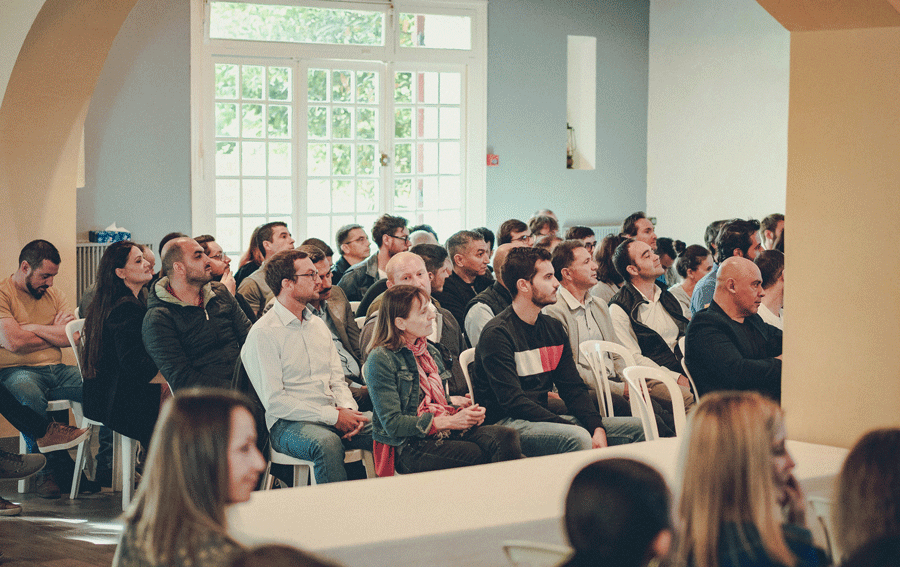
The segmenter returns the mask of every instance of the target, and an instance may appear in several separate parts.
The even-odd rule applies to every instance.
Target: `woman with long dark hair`
[[[111,244],[102,257],[98,269],[96,293],[85,314],[84,345],[82,356],[82,368],[84,380],[84,412],[87,417],[101,422],[113,430],[148,446],[158,416],[162,393],[165,382],[144,347],[141,331],[146,305],[141,289],[153,276],[149,263],[144,258],[139,247],[129,240]]]
[[[595,259],[598,265],[598,269],[597,274],[598,282],[590,291],[591,295],[597,297],[607,304],[613,296],[624,284],[624,279],[617,271],[612,261],[613,254],[620,243],[628,238],[620,235],[606,235],[596,248]]]

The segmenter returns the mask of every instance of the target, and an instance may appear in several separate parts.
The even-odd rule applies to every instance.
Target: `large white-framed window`
[[[285,220],[298,241],[313,236],[332,242],[337,227],[354,221],[368,228],[382,212],[405,216],[411,224],[431,223],[443,238],[460,229],[484,225],[485,190],[486,4],[483,0],[398,2],[259,0],[251,4],[216,0],[192,0],[192,217],[194,233],[213,233],[228,253],[242,252],[254,227],[272,220]]]

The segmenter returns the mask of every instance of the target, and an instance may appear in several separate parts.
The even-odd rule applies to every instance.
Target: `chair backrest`
[[[536,542],[511,540],[502,542],[502,548],[512,567],[551,567],[559,564],[571,555],[572,549],[567,547]]]
[[[829,498],[810,496],[808,501],[822,528],[825,536],[828,551],[831,560],[831,564],[836,565],[840,563],[841,559],[840,553],[836,546],[834,538],[834,530],[832,524],[832,502]]]
[[[634,411],[637,393],[649,410],[651,428],[655,434],[655,438],[659,437],[657,425],[653,414],[649,388],[647,384],[647,380],[656,380],[662,382],[669,392],[671,399],[673,416],[676,436],[684,434],[686,427],[686,412],[681,390],[676,381],[663,369],[641,366],[634,366],[625,369],[624,374],[632,389],[630,400]]]
[[[355,321],[358,326],[360,330],[362,330],[364,326],[366,318],[365,316],[360,316],[362,317],[357,317],[356,316]]]
[[[465,378],[470,396],[473,404],[475,403],[475,397],[469,370],[469,366],[475,360],[475,348],[469,348],[459,354],[459,362]]]
[[[65,329],[66,335],[73,350],[74,356],[80,373],[82,373],[81,356],[84,342],[83,339],[83,330],[85,319],[76,319],[67,323]]]
[[[359,307],[361,303],[361,301],[349,301],[350,308],[353,313],[355,313]]]
[[[687,367],[686,358],[684,355],[685,351],[685,342],[686,336],[681,336],[678,341],[679,348],[682,354],[681,365],[684,371],[684,375],[688,378],[692,392],[695,398],[695,402],[699,402],[699,393]]]
[[[596,383],[595,389],[602,416],[614,416],[612,394],[609,384],[609,373],[605,362],[607,354],[611,355],[616,354],[623,358],[626,366],[633,366],[635,363],[632,355],[624,346],[614,342],[597,340],[589,340],[580,343],[579,347],[581,356],[585,357],[593,373]]]

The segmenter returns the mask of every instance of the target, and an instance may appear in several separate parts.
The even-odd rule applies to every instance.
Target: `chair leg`
[[[71,487],[70,494],[70,499],[76,499],[80,489],[80,483],[86,459],[86,454],[90,449],[90,445],[93,435],[93,426],[88,426],[90,433],[87,438],[78,445],[75,462]]]
[[[123,487],[121,483],[123,478],[122,464],[124,461],[122,457],[124,440],[121,434],[114,432],[113,437],[113,449],[112,472],[112,490],[115,492],[121,491]]]
[[[135,455],[136,444],[132,439],[125,436],[121,436],[122,452],[121,450],[122,484],[122,509],[125,510],[129,505],[132,499],[134,491]]]
[[[30,491],[32,484],[32,480],[33,476],[25,479],[19,480],[17,484],[17,488],[19,493],[26,493]],[[28,450],[27,443],[24,436],[20,432],[20,437],[19,452],[24,455]]]
[[[265,472],[263,475],[261,483],[261,490],[272,490],[274,483],[274,477],[271,473],[271,467],[272,463],[268,461]]]
[[[378,478],[375,470],[374,457],[372,451],[362,450],[361,455],[361,459],[363,463],[366,473],[366,478]]]
[[[313,467],[306,465],[294,465],[294,487],[301,487],[315,485],[316,483]]]

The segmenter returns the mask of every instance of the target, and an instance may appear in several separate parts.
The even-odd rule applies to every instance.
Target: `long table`
[[[658,469],[676,493],[679,437],[609,448],[417,474],[253,493],[250,501],[229,509],[229,532],[244,544],[283,543],[314,551],[352,565],[372,567],[380,565],[456,564],[495,565],[500,553],[498,539],[537,539],[550,543],[562,543],[561,523],[565,496],[573,476],[587,464],[603,458],[626,457],[644,462]],[[831,496],[831,483],[846,456],[847,449],[788,440],[787,447],[797,464],[794,474],[809,495]],[[456,549],[464,541],[464,557],[447,551],[447,546]]]

